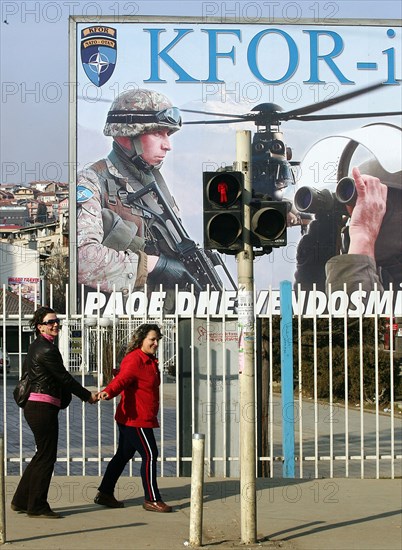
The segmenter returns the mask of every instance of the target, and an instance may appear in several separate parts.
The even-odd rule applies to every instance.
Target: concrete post
[[[250,203],[252,191],[251,168],[251,131],[236,131],[236,156],[237,168],[244,173],[244,181],[243,202],[244,206],[243,227],[243,250],[236,255],[238,263],[238,314],[239,336],[239,375],[240,397],[240,464],[241,540],[243,544],[252,544],[256,542],[256,452],[255,429],[255,411],[254,356],[255,342],[254,319],[254,296],[253,249],[250,243]]]
[[[192,462],[191,485],[190,519],[190,527],[189,542],[191,547],[198,547],[202,545],[202,528],[203,506],[203,492],[204,470],[204,458],[205,434],[193,433],[192,448]]]

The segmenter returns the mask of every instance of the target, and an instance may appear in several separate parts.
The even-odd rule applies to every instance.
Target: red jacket
[[[125,356],[121,363],[119,372],[115,378],[111,381],[105,389],[111,399],[121,393],[121,399],[116,409],[115,420],[119,423],[127,426],[149,428],[159,427],[157,416],[159,409],[159,394],[160,376],[157,359],[153,356],[145,354],[141,349],[137,348]]]

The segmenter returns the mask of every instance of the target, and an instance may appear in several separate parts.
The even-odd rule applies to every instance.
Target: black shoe
[[[11,510],[15,511],[16,512],[23,513],[27,513],[27,510],[12,503],[11,504]]]
[[[39,513],[28,513],[28,517],[35,518],[59,519],[64,517],[60,514],[51,510],[50,510]]]
[[[124,502],[120,501],[117,500],[114,496],[115,495],[110,495],[99,491],[95,497],[94,499],[94,503],[112,508],[124,508]]]

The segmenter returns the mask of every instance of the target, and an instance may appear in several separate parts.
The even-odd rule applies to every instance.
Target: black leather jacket
[[[28,369],[28,374],[31,381],[31,392],[47,394],[60,399],[62,386],[78,397],[83,401],[88,401],[92,393],[77,382],[65,368],[63,364],[63,359],[57,346],[43,336],[39,335],[33,343],[29,346],[28,353],[24,362],[24,368]]]

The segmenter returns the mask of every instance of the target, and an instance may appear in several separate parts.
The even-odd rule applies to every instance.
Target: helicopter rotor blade
[[[278,114],[281,120],[289,120],[297,117],[300,115],[306,115],[315,112],[358,96],[375,90],[385,85],[381,82],[351,92],[326,100],[290,111],[284,112]]]
[[[180,107],[180,111],[183,112],[198,114],[216,116],[221,116],[231,118],[239,118],[243,117],[248,118],[250,114],[243,114],[245,115],[239,114],[239,115],[224,113],[212,112],[195,110],[187,109],[181,109]]]
[[[272,124],[274,118],[278,124],[281,121],[288,121],[292,120],[309,121],[352,119],[359,118],[376,117],[399,116],[402,112],[355,113],[347,114],[328,114],[318,115],[310,114],[315,112],[370,92],[385,85],[381,82],[326,100],[286,112],[280,111],[275,111],[270,113],[266,113],[267,124]],[[227,117],[222,120],[205,120],[183,121],[183,125],[218,124],[225,124],[245,122],[254,122],[258,125],[264,117],[258,111],[245,114],[234,114],[185,109],[179,109],[183,112],[205,115]],[[90,98],[78,95],[78,99],[86,100],[92,103],[102,102],[110,103],[114,100],[103,98]]]
[[[248,118],[241,118],[225,120],[219,120],[197,121],[183,121],[183,125],[187,125],[214,124],[222,124],[222,123],[226,124],[244,122],[253,122],[254,118],[255,117],[252,117]]]
[[[365,118],[369,117],[373,118],[377,117],[398,116],[402,115],[402,111],[398,112],[394,112],[362,113],[344,114],[312,115],[302,115],[293,119],[300,121],[309,121],[332,120],[344,119]]]

